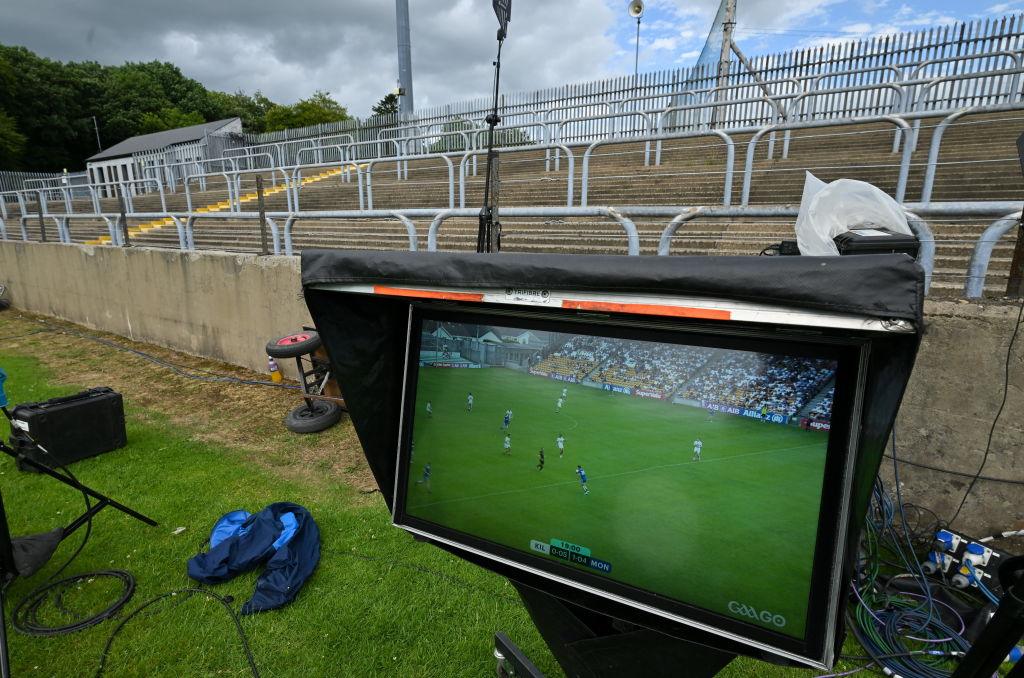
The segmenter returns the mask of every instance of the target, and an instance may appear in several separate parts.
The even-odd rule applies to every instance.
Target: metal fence
[[[766,99],[765,87],[773,100],[792,103],[789,113],[801,120],[885,115],[900,110],[945,110],[964,106],[1003,103],[1002,97],[1017,83],[1012,76],[964,79],[963,75],[1020,68],[1024,34],[1024,15],[985,19],[752,58],[752,73],[734,61],[723,82],[719,80],[717,65],[672,69],[501,95],[500,111],[506,125],[574,119],[578,124],[563,131],[561,142],[590,141],[602,135],[641,134],[645,124],[642,117],[579,120],[586,117],[619,112],[657,110],[702,102],[723,102],[714,110],[715,126],[727,128],[769,124],[777,119],[779,111],[753,102]],[[357,142],[455,130],[462,124],[480,128],[492,102],[485,96],[420,110],[408,121],[391,114],[266,133],[244,135],[244,146],[284,144],[290,151],[282,164],[293,164],[301,142],[342,134],[352,135]],[[894,101],[899,94],[885,83],[906,85],[908,101]],[[525,142],[539,143],[544,140],[524,130]],[[944,84],[925,88],[926,83],[937,80]],[[432,152],[466,149],[432,148]],[[359,158],[368,157],[369,149],[363,149]],[[704,122],[711,122],[709,110]]]
[[[27,181],[55,179],[59,180],[63,173],[51,172],[32,172],[10,171],[0,170],[0,192],[20,191],[26,188],[25,183]]]

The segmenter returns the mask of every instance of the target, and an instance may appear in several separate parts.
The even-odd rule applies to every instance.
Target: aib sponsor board
[[[745,408],[716,402],[702,401],[702,407],[707,410],[729,414],[737,416],[742,416],[784,425],[789,423],[790,416],[770,411],[765,412],[761,410]]]

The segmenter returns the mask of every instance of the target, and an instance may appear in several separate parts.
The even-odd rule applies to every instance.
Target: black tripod
[[[1004,594],[995,613],[953,674],[951,678],[988,678],[995,674],[1007,655],[1024,636],[1024,555],[1006,560],[1000,567],[998,574]],[[1024,659],[1022,659],[1006,674],[1006,678],[1024,678]]]
[[[510,8],[511,0],[494,0],[493,6],[500,25],[497,34],[498,47],[494,67],[493,104],[492,111],[485,119],[488,125],[488,147],[486,161],[486,178],[484,188],[484,204],[479,216],[477,253],[500,252],[501,225],[497,218],[497,193],[498,169],[497,154],[494,149],[494,130],[501,120],[498,114],[499,100],[500,61],[503,42],[507,34],[507,24],[510,18]]]
[[[87,510],[66,527],[60,528],[59,541],[64,540],[83,526],[89,524],[93,517],[104,508],[110,506],[150,526],[158,526],[157,522],[146,516],[81,483],[67,470],[63,473],[18,452],[0,440],[0,452],[10,456],[20,463],[48,476],[94,499],[96,503],[87,502]],[[8,584],[20,574],[30,576],[31,572],[18,572],[12,548],[12,543],[2,502],[0,499],[0,677],[8,678],[10,674],[5,621],[3,613],[4,607],[4,592]],[[0,409],[10,422],[13,432],[14,426],[11,414],[5,406]],[[39,566],[52,555],[52,551],[48,549],[40,560]],[[32,542],[35,537],[28,537],[27,541]],[[0,397],[4,396],[0,389]]]
[[[68,473],[63,474],[48,466],[18,452],[0,440],[0,452],[10,456],[21,464],[30,467],[36,471],[45,474],[74,489],[98,501],[91,505],[90,509],[77,518],[64,529],[63,539],[90,521],[92,517],[104,508],[110,506],[150,526],[158,526],[157,522],[146,516],[81,483]],[[6,407],[1,407],[3,413],[11,422],[11,415]]]

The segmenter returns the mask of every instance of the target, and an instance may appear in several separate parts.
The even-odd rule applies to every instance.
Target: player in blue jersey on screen
[[[578,465],[575,471],[579,478],[580,483],[585,495],[589,495],[589,489],[587,483],[587,476],[585,471],[582,466]]]
[[[431,466],[429,462],[427,462],[423,470],[421,479],[417,481],[417,484],[423,484],[429,493],[432,493],[431,486]]]
[[[512,413],[511,409],[507,409],[504,414],[503,419],[502,429],[507,431],[510,425],[512,417]]]

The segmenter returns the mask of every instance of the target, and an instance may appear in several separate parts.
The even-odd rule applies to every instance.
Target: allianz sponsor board
[[[602,383],[603,390],[626,394],[627,395],[631,395],[633,391],[630,387],[623,386],[610,384],[606,383]]]
[[[766,420],[778,424],[788,424],[790,420],[790,416],[770,411],[764,413],[760,410],[744,408],[717,402],[701,401],[702,408],[718,412],[762,420]]]
[[[481,365],[473,363],[440,362],[430,361],[421,362],[421,366],[426,366],[444,368],[481,368]]]

